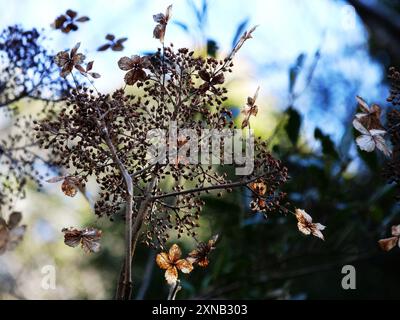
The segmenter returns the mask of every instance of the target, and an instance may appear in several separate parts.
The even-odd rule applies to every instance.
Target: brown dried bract
[[[162,269],[166,270],[165,274],[165,278],[170,285],[174,284],[178,279],[178,270],[184,273],[189,273],[193,270],[193,266],[191,262],[186,259],[180,259],[182,253],[181,250],[177,244],[173,244],[170,249],[168,253],[164,252],[161,253],[156,256],[156,262],[158,266]]]
[[[61,189],[64,194],[68,196],[73,197],[77,194],[78,190],[82,188],[81,178],[70,176],[57,176],[59,177],[54,177],[47,180],[46,181],[46,182],[51,183],[56,183],[62,181]]]
[[[129,38],[122,38],[116,39],[114,35],[112,34],[107,34],[105,38],[109,42],[101,46],[96,50],[99,51],[105,51],[109,49],[110,49],[113,51],[122,51],[124,48],[123,43]]]
[[[248,96],[246,105],[244,108],[241,112],[244,116],[244,119],[243,119],[241,128],[243,129],[249,125],[250,116],[256,116],[258,112],[258,107],[255,103],[258,96],[259,91],[260,87],[258,87],[253,97],[249,97]]]
[[[398,226],[392,226],[391,231],[393,237],[382,239],[378,241],[379,245],[383,251],[388,251],[392,249],[396,246],[396,243],[400,248],[400,225],[396,225]]]
[[[169,5],[166,10],[165,14],[161,13],[152,16],[154,20],[157,24],[153,30],[153,34],[154,38],[159,39],[162,44],[164,43],[164,39],[167,25],[171,15],[172,5]]]
[[[325,229],[325,226],[319,223],[313,223],[312,221],[312,217],[305,212],[304,210],[300,209],[296,209],[295,212],[296,217],[298,221],[297,225],[299,230],[306,235],[312,234],[313,235],[323,240],[324,240],[324,237],[321,231]]]
[[[81,244],[82,249],[87,253],[94,252],[98,252],[100,249],[100,240],[102,235],[102,231],[91,227],[80,230],[79,230],[72,227],[68,228],[61,229],[64,234],[64,243],[71,247],[75,247]]]
[[[77,18],[78,14],[77,12],[70,9],[68,10],[67,10],[65,14],[58,16],[55,20],[51,25],[52,28],[61,30],[64,33],[69,33],[70,31],[74,31],[78,30],[77,22],[82,23],[90,20],[89,17],[85,16],[80,16],[82,17]]]
[[[124,80],[127,85],[134,85],[138,81],[144,81],[147,79],[147,75],[144,69],[148,69],[151,65],[149,58],[145,56],[141,57],[137,55],[133,55],[131,58],[127,57],[123,57],[118,61],[118,65],[121,70],[128,71],[125,75]]]
[[[197,248],[189,253],[187,260],[194,264],[196,264],[200,266],[205,268],[209,265],[209,261],[208,257],[212,250],[213,251],[216,247],[216,242],[218,241],[219,235],[217,234],[212,237],[207,243],[201,242],[197,247]]]
[[[56,65],[60,67],[61,69],[60,76],[64,78],[71,73],[74,68],[75,68],[79,71],[84,73],[85,69],[81,66],[85,59],[85,55],[78,53],[78,50],[80,46],[80,43],[77,43],[71,50],[70,52],[66,51],[62,51],[58,53],[57,54],[54,59]]]
[[[376,104],[372,104],[371,108],[369,107],[365,100],[360,97],[361,96],[356,96],[356,99],[360,108],[362,112],[356,114],[355,116],[357,120],[358,121],[368,130],[376,129],[377,130],[383,130],[384,128],[381,123],[381,108]]]

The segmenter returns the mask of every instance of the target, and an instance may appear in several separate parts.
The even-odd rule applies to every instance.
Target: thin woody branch
[[[175,197],[180,195],[191,194],[207,191],[217,190],[222,189],[226,189],[239,187],[244,186],[250,183],[255,181],[261,177],[259,176],[253,178],[241,181],[231,183],[227,183],[223,184],[204,187],[198,188],[190,189],[164,194],[158,195],[151,197],[151,200],[155,200],[170,197]]]

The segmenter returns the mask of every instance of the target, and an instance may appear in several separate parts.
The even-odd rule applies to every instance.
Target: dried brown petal
[[[171,266],[173,267],[168,268],[165,273],[165,278],[169,285],[175,284],[178,278],[178,271],[176,267],[175,266]]]
[[[9,229],[13,229],[14,228],[21,222],[22,218],[22,213],[20,212],[12,212],[9,217],[8,222],[7,224]]]
[[[101,231],[93,228],[87,228],[82,231],[81,241],[83,250],[87,253],[92,252],[98,252],[100,249],[100,240],[102,233]]]
[[[57,17],[53,23],[51,24],[51,28],[52,27],[56,29],[60,29],[67,20],[67,17],[64,15],[60,15],[62,16]]]
[[[109,44],[105,44],[101,46],[96,50],[99,51],[104,51],[110,48],[112,46]]]
[[[131,71],[127,72],[124,78],[125,81],[127,85],[133,85],[138,81],[143,81],[147,79],[147,76],[145,71],[141,69],[136,69],[132,70],[129,70]]]
[[[153,31],[153,37],[160,40],[161,43],[165,42],[164,41],[165,32],[166,30],[165,25],[157,24],[159,25],[156,25]]]
[[[65,228],[61,230],[64,234],[64,243],[67,245],[71,247],[75,247],[80,244],[81,238],[81,231],[78,230],[73,228],[68,228],[70,229]]]
[[[102,235],[102,231],[94,228],[87,228],[80,230],[73,228],[65,228],[61,230],[64,234],[64,243],[71,247],[75,247],[80,244],[83,249],[86,253],[94,252],[98,252],[100,249],[100,240]]]
[[[76,66],[75,64],[75,68],[80,72],[83,74],[87,73],[86,72],[86,71],[81,65],[77,64]]]
[[[88,73],[92,78],[97,79],[101,77],[102,76],[98,73],[94,72],[89,72],[91,73]]]
[[[383,251],[388,251],[394,248],[399,241],[399,237],[395,237],[397,236],[393,237],[382,239],[378,241],[379,245]]]
[[[198,74],[202,80],[207,81],[205,82],[209,82],[210,80],[210,76],[209,72],[208,72],[205,70],[200,70],[198,73]]]
[[[66,12],[66,16],[67,14],[70,18],[74,19],[77,15],[77,12],[70,9],[69,8]]]
[[[304,210],[300,209],[296,209],[295,212],[296,217],[298,221],[298,224],[297,224],[299,231],[306,235],[310,235],[311,234],[323,240],[324,240],[324,237],[321,231],[325,229],[325,226],[319,223],[313,223],[312,220],[311,216],[307,214]]]
[[[168,254],[164,252],[157,254],[156,258],[156,262],[158,266],[162,269],[168,269],[171,265],[170,260],[169,262]]]
[[[121,70],[127,71],[133,69],[135,65],[132,59],[128,57],[125,56],[125,57],[120,58],[118,62],[118,65]]]
[[[62,51],[58,53],[57,54],[54,58],[54,63],[55,61],[56,65],[62,68],[63,67],[69,62],[69,53],[66,51]]]
[[[86,16],[83,16],[79,18],[74,21],[81,22],[86,22],[90,20],[90,18]]]
[[[184,273],[190,273],[193,269],[193,265],[188,260],[184,259],[181,259],[177,261],[176,264],[177,269]]]
[[[106,40],[113,41],[115,38],[116,37],[112,34],[107,34],[105,37]]]
[[[65,195],[72,197],[73,197],[76,195],[80,185],[80,181],[78,178],[72,177],[66,177],[63,182],[61,186],[61,189]]]
[[[182,253],[181,250],[177,244],[173,244],[170,249],[168,254],[169,260],[171,263],[175,263],[181,256]]]
[[[91,71],[93,67],[94,61],[90,61],[87,65],[86,68],[86,72],[87,72]]]

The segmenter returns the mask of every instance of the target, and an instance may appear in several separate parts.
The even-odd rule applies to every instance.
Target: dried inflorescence
[[[153,16],[157,24],[153,34],[163,45],[154,55],[123,57],[118,61],[119,68],[126,72],[124,79],[126,85],[135,87],[135,93],[131,94],[122,89],[110,94],[103,94],[79,84],[74,76],[74,68],[82,74],[81,65],[83,59],[77,57],[77,46],[70,53],[62,52],[55,56],[62,70],[62,76],[72,75],[76,85],[59,113],[50,115],[41,121],[36,128],[38,141],[44,149],[50,149],[57,165],[69,169],[68,179],[79,181],[79,186],[83,189],[90,176],[94,176],[101,190],[95,206],[95,213],[100,216],[117,217],[124,208],[126,252],[124,265],[117,292],[118,298],[125,298],[130,295],[131,271],[131,260],[138,238],[142,234],[142,241],[152,247],[163,249],[171,234],[176,233],[178,238],[184,234],[197,240],[196,230],[204,201],[201,196],[212,191],[217,191],[219,197],[224,192],[232,192],[234,188],[247,188],[253,196],[252,210],[264,212],[278,211],[287,214],[289,210],[284,202],[285,194],[280,190],[288,178],[287,169],[269,153],[267,143],[258,138],[254,143],[254,169],[246,175],[232,177],[231,170],[240,166],[235,162],[226,162],[222,150],[214,151],[209,163],[188,162],[189,150],[181,152],[190,144],[194,133],[206,143],[214,133],[229,129],[238,129],[234,123],[232,113],[226,106],[228,90],[223,86],[228,73],[232,72],[233,58],[245,41],[251,38],[255,28],[243,34],[227,58],[220,60],[198,56],[187,48],[174,49],[173,45],[164,46],[165,31],[169,20],[171,8],[169,6],[166,13]],[[162,140],[152,141],[148,132],[168,132],[164,147],[169,148],[168,161],[153,161],[149,156],[150,147],[163,145]],[[158,264],[167,271],[169,280],[177,278],[177,268],[188,272],[190,268],[179,268],[180,263],[174,248],[172,253],[159,255]],[[208,262],[208,255],[215,247],[216,239],[200,245],[190,254],[188,262],[206,266]],[[250,116],[257,115],[256,94],[248,99],[245,111],[247,122],[244,127],[250,126]],[[176,137],[169,131],[173,123],[179,132]],[[207,136],[201,136],[205,129],[212,133]],[[323,238],[319,232],[312,230],[313,235]],[[213,165],[211,159],[217,159],[218,165]],[[314,226],[311,222],[303,230]],[[193,134],[184,134],[188,128]],[[174,148],[171,138],[177,140]],[[244,130],[253,138],[251,131]],[[221,148],[226,142],[221,139]],[[56,177],[54,182],[62,179]],[[72,189],[77,190],[74,183]]]
[[[77,31],[79,28],[77,24],[77,23],[81,23],[86,22],[90,20],[89,17],[85,16],[78,17],[78,13],[74,10],[68,9],[65,13],[65,14],[58,16],[55,20],[51,25],[54,29],[56,29],[60,30],[64,33],[68,33],[72,31]]]
[[[398,198],[400,201],[400,111],[399,107],[400,103],[400,72],[393,68],[389,69],[389,78],[391,82],[391,86],[390,95],[388,101],[392,103],[393,107],[389,111],[387,114],[387,130],[392,146],[392,154],[390,159],[386,165],[384,171],[384,175],[389,183],[393,183],[397,186],[398,192]]]
[[[64,234],[64,240],[65,244],[71,247],[75,247],[80,244],[83,250],[88,253],[98,252],[100,249],[100,240],[102,235],[102,231],[94,228],[85,228],[81,230],[75,228],[72,227],[68,228],[61,229]]]
[[[226,74],[233,70],[232,54],[223,60],[195,56],[193,51],[183,48],[175,50],[170,46],[159,50],[154,55],[123,57],[118,62],[118,66],[127,73],[124,78],[127,85],[135,85],[142,92],[133,95],[119,89],[112,94],[100,94],[88,88],[79,86],[71,92],[66,104],[58,114],[43,120],[37,128],[39,142],[45,148],[51,148],[58,165],[73,169],[70,176],[79,178],[83,185],[92,174],[100,185],[101,193],[95,207],[96,215],[114,217],[125,205],[127,190],[120,167],[125,167],[133,182],[134,212],[139,211],[141,204],[146,200],[147,210],[143,222],[147,227],[144,240],[148,245],[163,248],[172,230],[176,231],[179,238],[183,233],[196,238],[196,229],[204,201],[200,197],[201,193],[217,190],[219,195],[224,191],[231,192],[233,187],[242,186],[250,190],[254,198],[251,208],[255,211],[269,212],[274,211],[288,212],[284,203],[285,194],[279,190],[288,178],[287,169],[269,153],[266,142],[256,138],[254,149],[254,169],[251,174],[232,181],[224,168],[233,166],[222,161],[219,170],[210,164],[190,164],[178,158],[170,163],[149,165],[148,150],[152,142],[147,140],[147,133],[152,130],[168,130],[171,123],[177,123],[178,129],[193,129],[200,135],[203,129],[223,130],[235,128],[231,112],[225,105],[228,91],[223,85]],[[256,95],[247,100],[248,114],[255,116]],[[251,32],[246,32],[237,44],[241,46],[245,40],[251,37]],[[178,148],[186,144],[191,137],[180,137]],[[146,188],[150,181],[157,181],[151,189]],[[264,185],[262,191],[255,187],[255,183]]]
[[[123,38],[116,39],[116,37],[112,34],[108,34],[104,37],[107,41],[107,43],[103,45],[102,45],[96,50],[99,51],[105,51],[109,49],[110,49],[113,51],[121,51],[124,49],[124,45],[122,44],[129,39],[125,37]]]

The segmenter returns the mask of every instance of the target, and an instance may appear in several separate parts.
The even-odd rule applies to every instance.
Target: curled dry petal
[[[178,271],[176,267],[175,266],[171,266],[173,267],[168,268],[165,273],[165,278],[169,285],[175,284],[178,278]]]
[[[377,129],[382,130],[383,128],[380,118],[381,116],[381,108],[376,104],[372,104],[371,108],[369,107],[365,100],[358,96],[356,96],[356,99],[358,103],[358,105],[362,111],[361,113],[356,113],[355,118],[368,130]]]
[[[162,269],[168,269],[171,265],[170,260],[169,262],[168,254],[164,252],[157,254],[156,258],[156,262],[158,266]]]
[[[75,247],[80,244],[83,249],[86,253],[94,252],[98,252],[100,249],[100,240],[102,235],[102,231],[91,227],[80,230],[73,228],[65,228],[61,230],[64,234],[64,243],[71,247]]]
[[[353,119],[353,127],[362,134],[356,138],[356,142],[360,149],[368,152],[372,152],[376,148],[383,152],[388,158],[391,154],[391,151],[387,145],[385,140],[383,136],[387,133],[383,130],[373,129],[369,130],[357,119]]]
[[[379,245],[383,251],[388,251],[394,248],[399,241],[399,237],[395,236],[396,237],[393,237],[382,239],[378,241]]]
[[[124,78],[126,84],[129,85],[133,85],[138,81],[142,81],[146,80],[147,76],[145,71],[141,69],[135,69],[127,72]]]
[[[215,235],[210,239],[209,239],[207,243],[202,242],[198,244],[197,248],[189,253],[187,260],[192,263],[196,263],[198,266],[203,267],[207,267],[209,263],[209,261],[208,257],[211,251],[215,249],[217,240],[218,240],[218,235],[219,234]]]
[[[262,181],[258,180],[258,181],[253,182],[249,184],[250,189],[252,190],[259,195],[264,196],[267,190],[267,187],[265,183]]]
[[[181,256],[182,253],[181,250],[177,244],[173,244],[170,249],[168,254],[169,260],[171,263],[175,263]]]
[[[243,119],[241,128],[243,129],[249,125],[250,116],[256,116],[258,112],[258,108],[255,104],[256,101],[258,96],[260,87],[258,87],[253,97],[248,97],[247,99],[247,103],[241,113],[244,114],[244,119]]]
[[[73,19],[74,18],[77,16],[77,12],[73,10],[69,9],[66,11],[66,15],[67,15],[71,18]]]
[[[61,189],[65,195],[72,197],[73,197],[76,195],[81,183],[80,184],[80,179],[75,177],[66,177],[63,182],[61,186]]]
[[[131,58],[125,56],[125,57],[120,58],[118,62],[118,65],[121,70],[127,71],[132,69],[133,67],[134,69],[135,64]]]
[[[153,15],[153,18],[156,23],[158,23],[155,27],[153,31],[153,37],[160,40],[161,43],[164,43],[164,39],[167,25],[171,15],[172,5],[169,5],[166,10],[165,14],[160,13],[155,15]]]
[[[86,16],[83,16],[79,18],[74,21],[81,22],[86,22],[90,20],[90,18]]]
[[[54,61],[58,67],[64,67],[69,61],[69,53],[66,51],[62,51],[58,53],[57,53],[55,57],[54,56]]]
[[[177,269],[184,273],[190,273],[193,269],[193,265],[186,259],[181,259],[177,261],[176,264]]]
[[[299,231],[306,235],[310,235],[311,234],[323,240],[324,240],[324,237],[321,231],[325,229],[325,226],[319,223],[313,223],[312,221],[312,217],[303,210],[301,209],[296,209],[295,211],[295,215],[298,221],[298,224],[297,224]]]

